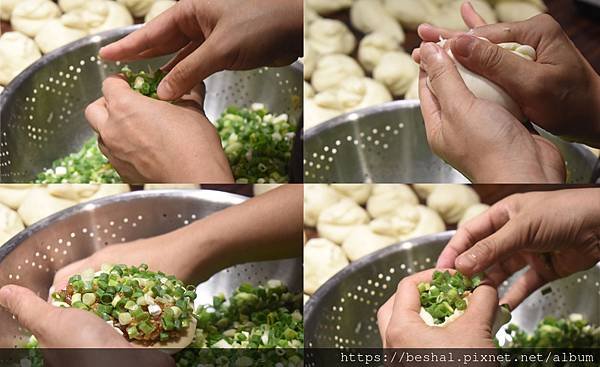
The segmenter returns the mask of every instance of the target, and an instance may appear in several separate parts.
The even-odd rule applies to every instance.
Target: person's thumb
[[[498,305],[498,294],[496,289],[489,285],[479,285],[468,298],[468,306],[462,318],[465,322],[476,324],[487,325],[492,326],[494,322]]]
[[[522,231],[525,225],[514,219],[511,219],[495,232],[483,239],[477,242],[470,248],[457,257],[455,261],[455,266],[457,270],[467,275],[472,275],[484,271],[493,265],[508,258],[523,247],[527,241],[526,234]]]
[[[54,307],[40,298],[30,290],[26,288],[14,285],[6,285],[0,289],[0,305],[16,317],[21,325],[30,331],[35,334],[43,334],[43,329],[44,321],[48,314],[54,310]]]
[[[454,39],[450,40],[450,48],[456,60],[462,65],[476,74],[480,75],[499,85],[510,95],[518,99],[523,89],[524,81],[531,80],[532,76],[537,74],[536,69],[537,63],[519,56],[510,51],[490,42],[471,35],[462,35]]]

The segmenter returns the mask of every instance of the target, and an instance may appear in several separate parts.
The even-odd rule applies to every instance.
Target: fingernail
[[[476,260],[475,255],[471,254],[463,254],[458,257],[455,262],[456,268],[461,269],[469,269],[469,270],[474,268],[476,264]]]
[[[162,100],[168,100],[172,99],[173,95],[173,90],[171,86],[168,82],[162,81],[159,85],[157,92],[159,96]]]
[[[427,70],[428,66],[441,61],[441,49],[433,43],[429,42],[424,44],[421,48],[421,63],[423,67]]]
[[[473,49],[475,45],[476,38],[472,36],[468,35],[462,35],[453,41],[454,43],[452,50],[454,54],[464,57],[470,57]]]
[[[11,287],[7,286],[4,286],[6,287],[0,288],[0,306],[4,308],[8,307],[7,306],[7,300],[11,297],[11,293],[12,293]]]

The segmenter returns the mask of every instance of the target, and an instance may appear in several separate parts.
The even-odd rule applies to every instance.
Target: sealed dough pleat
[[[345,196],[350,198],[354,200],[357,204],[362,205],[366,204],[371,192],[373,185],[369,184],[332,184],[331,187],[338,192]]]
[[[418,198],[408,185],[400,184],[378,184],[373,187],[372,193],[366,204],[368,213],[374,218],[390,214],[397,210],[400,207],[404,205],[418,205]]]
[[[344,198],[335,204],[323,210],[320,214],[317,223],[317,230],[320,236],[329,240],[337,244],[342,244],[355,226],[369,223],[369,217],[366,211],[351,199]]]
[[[354,49],[356,44],[356,40],[354,36],[348,28],[343,22],[337,20],[320,18],[310,24],[306,32],[307,39],[316,52],[323,55],[340,53],[343,54],[350,54]]]
[[[312,75],[311,80],[311,84],[316,91],[320,92],[337,86],[349,78],[354,76],[359,77],[364,77],[364,72],[356,60],[349,56],[342,54],[334,54],[332,55],[326,55],[320,58]]]
[[[393,37],[397,42],[402,43],[405,41],[405,35],[403,30],[399,23],[391,16],[383,6],[380,0],[356,0],[353,4],[350,11],[350,17],[352,25],[359,30],[365,33],[379,32],[387,34]]]
[[[360,42],[358,52],[358,59],[363,67],[370,72],[378,65],[383,55],[389,52],[401,50],[400,44],[391,36],[385,33],[379,32],[375,32],[365,36]]]
[[[384,54],[381,58],[379,63],[375,68],[373,72],[374,79],[385,85],[394,96],[399,97],[407,93],[412,81],[419,75],[419,67],[414,61],[410,55],[402,51],[397,51]]]
[[[42,27],[50,20],[58,18],[61,14],[60,8],[53,2],[49,0],[25,0],[16,5],[11,16],[11,24],[14,30],[21,32],[31,37],[35,37]]]
[[[469,185],[453,184],[439,184],[434,190],[427,199],[427,206],[438,212],[447,224],[456,224],[463,216],[466,210],[471,206],[481,202],[478,195]]]

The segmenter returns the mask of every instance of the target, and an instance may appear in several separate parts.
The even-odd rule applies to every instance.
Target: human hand
[[[273,1],[269,0],[223,0],[219,1],[199,0],[182,0],[137,31],[118,41],[101,49],[100,56],[105,59],[126,61],[142,59],[178,52],[174,59],[165,66],[164,70],[170,70],[158,88],[158,95],[163,100],[173,100],[179,98],[203,80],[215,72],[223,70],[245,70],[263,66],[283,66],[291,63],[302,54],[303,10],[303,3],[299,0]]]
[[[419,314],[421,306],[417,287],[419,283],[431,281],[433,273],[436,269],[429,269],[402,279],[395,294],[378,310],[377,321],[384,348],[494,348],[492,330],[498,304],[498,297],[496,289],[488,285],[481,285],[476,288],[469,299],[469,304],[464,314],[444,327],[436,327],[428,326],[422,319]]]
[[[475,73],[481,75],[499,85],[518,103],[525,115],[538,125],[554,134],[568,137],[600,148],[600,78],[593,68],[570,40],[561,27],[550,15],[543,14],[522,22],[486,25],[470,5],[463,5],[462,14],[466,24],[473,29],[467,33],[449,31],[426,24],[419,26],[418,33],[424,42],[437,42],[440,36],[449,39],[449,46],[458,62]],[[504,42],[516,42],[534,47],[537,52],[537,61],[533,63],[495,45]],[[413,55],[417,61],[421,57],[418,49]],[[491,43],[476,38],[481,37],[488,39]]]
[[[512,310],[538,288],[549,282],[590,268],[600,261],[600,189],[596,188],[518,194],[510,196],[498,202],[485,212],[461,226],[440,255],[436,266],[455,268],[468,276],[486,270],[486,278],[498,285],[516,272],[528,265],[529,269],[515,281],[501,300],[501,304],[508,303]]]
[[[203,91],[196,89],[190,94],[172,104],[146,97],[132,90],[127,82],[119,76],[110,76],[103,83],[103,96],[88,106],[85,111],[86,117],[92,127],[99,135],[99,147],[126,182],[134,183],[157,182],[178,182],[233,183],[233,177],[219,137],[214,127],[204,115],[202,108]]]
[[[547,182],[562,183],[566,176],[564,161],[559,151],[553,144],[539,136],[533,135],[509,112],[498,104],[482,99],[476,98],[466,86],[453,61],[441,47],[429,41],[421,47],[420,54],[421,68],[419,86],[421,108],[424,119],[428,142],[434,152],[475,182],[497,183],[502,182]]]

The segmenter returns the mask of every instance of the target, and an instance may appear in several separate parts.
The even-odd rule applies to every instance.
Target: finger
[[[468,299],[468,306],[465,312],[461,318],[459,318],[460,322],[475,324],[492,325],[494,321],[496,310],[498,306],[498,294],[496,288],[489,285],[481,285],[476,288]]]
[[[448,39],[456,37],[465,32],[459,31],[455,31],[442,28],[434,26],[430,24],[422,24],[418,26],[417,32],[420,38],[425,42],[436,42],[440,41],[440,38]]]
[[[123,75],[117,74],[119,75],[112,75],[108,77],[103,81],[102,88],[102,92],[104,96],[106,101],[106,105],[110,108],[111,104],[121,103],[125,100],[129,99],[133,99],[132,103],[135,103],[141,99],[142,100],[144,99],[142,95],[132,90],[129,84],[126,80]]]
[[[545,279],[535,270],[530,268],[514,282],[503,296],[500,302],[502,304],[508,304],[511,310],[513,310],[524,300],[536,290],[549,282]]]
[[[227,57],[221,53],[222,45],[216,45],[219,38],[213,34],[187,57],[179,62],[169,72],[161,82],[158,88],[158,94],[161,100],[174,100],[179,98],[205,79],[212,74],[218,71],[225,69],[228,62]]]
[[[195,50],[200,46],[201,42],[192,41],[178,52],[168,63],[161,67],[161,70],[167,72],[173,69],[174,66],[187,57]]]
[[[427,74],[422,70],[420,70],[419,81],[419,95],[422,114],[424,118],[424,123],[429,144],[432,145],[435,134],[441,129],[442,120],[441,117],[441,110],[438,101],[429,89],[427,85]]]
[[[560,25],[549,14],[541,14],[526,20],[518,22],[504,23],[499,23],[482,26],[472,30],[471,34],[477,37],[482,37],[487,39],[493,43],[516,42],[529,45],[537,49],[544,38],[551,32],[557,32],[561,30]]]
[[[35,334],[43,334],[45,327],[43,323],[44,318],[39,315],[45,315],[53,311],[53,307],[35,294],[30,290],[26,288],[14,285],[7,285],[0,289],[0,305],[13,315],[17,317],[19,323],[30,331]]]
[[[443,268],[454,268],[455,264],[456,258],[474,245],[478,241],[488,237],[508,222],[510,218],[507,205],[504,205],[505,201],[500,201],[478,216],[473,218],[457,229],[455,234],[443,250],[438,259],[436,266]]]
[[[94,131],[100,136],[104,125],[108,119],[109,114],[106,105],[106,101],[104,97],[101,97],[87,106],[84,113],[87,120]]]
[[[461,6],[461,14],[464,21],[466,25],[470,28],[474,28],[483,26],[487,24],[485,20],[480,16],[473,6],[471,2],[465,1]]]
[[[524,268],[527,264],[526,260],[523,256],[517,255],[511,257],[492,266],[485,274],[485,279],[491,282],[491,284],[495,286],[499,286],[507,279],[520,270]]]
[[[419,314],[421,306],[420,297],[418,289],[418,284],[422,282],[431,282],[433,274],[436,270],[439,271],[445,269],[436,269],[432,268],[404,278],[399,283],[395,296],[395,300],[393,306],[393,313],[390,322],[396,323],[412,319]]]
[[[386,333],[392,314],[394,301],[396,296],[394,295],[388,299],[379,309],[377,313],[377,322],[380,335],[382,340],[382,344],[385,349],[386,345]]]
[[[444,50],[436,44],[432,43],[425,43],[421,48],[421,66],[427,74],[430,88],[442,108],[442,114],[446,111],[452,115],[464,112],[464,106],[468,106],[474,102],[475,98],[466,86],[454,63]]]

